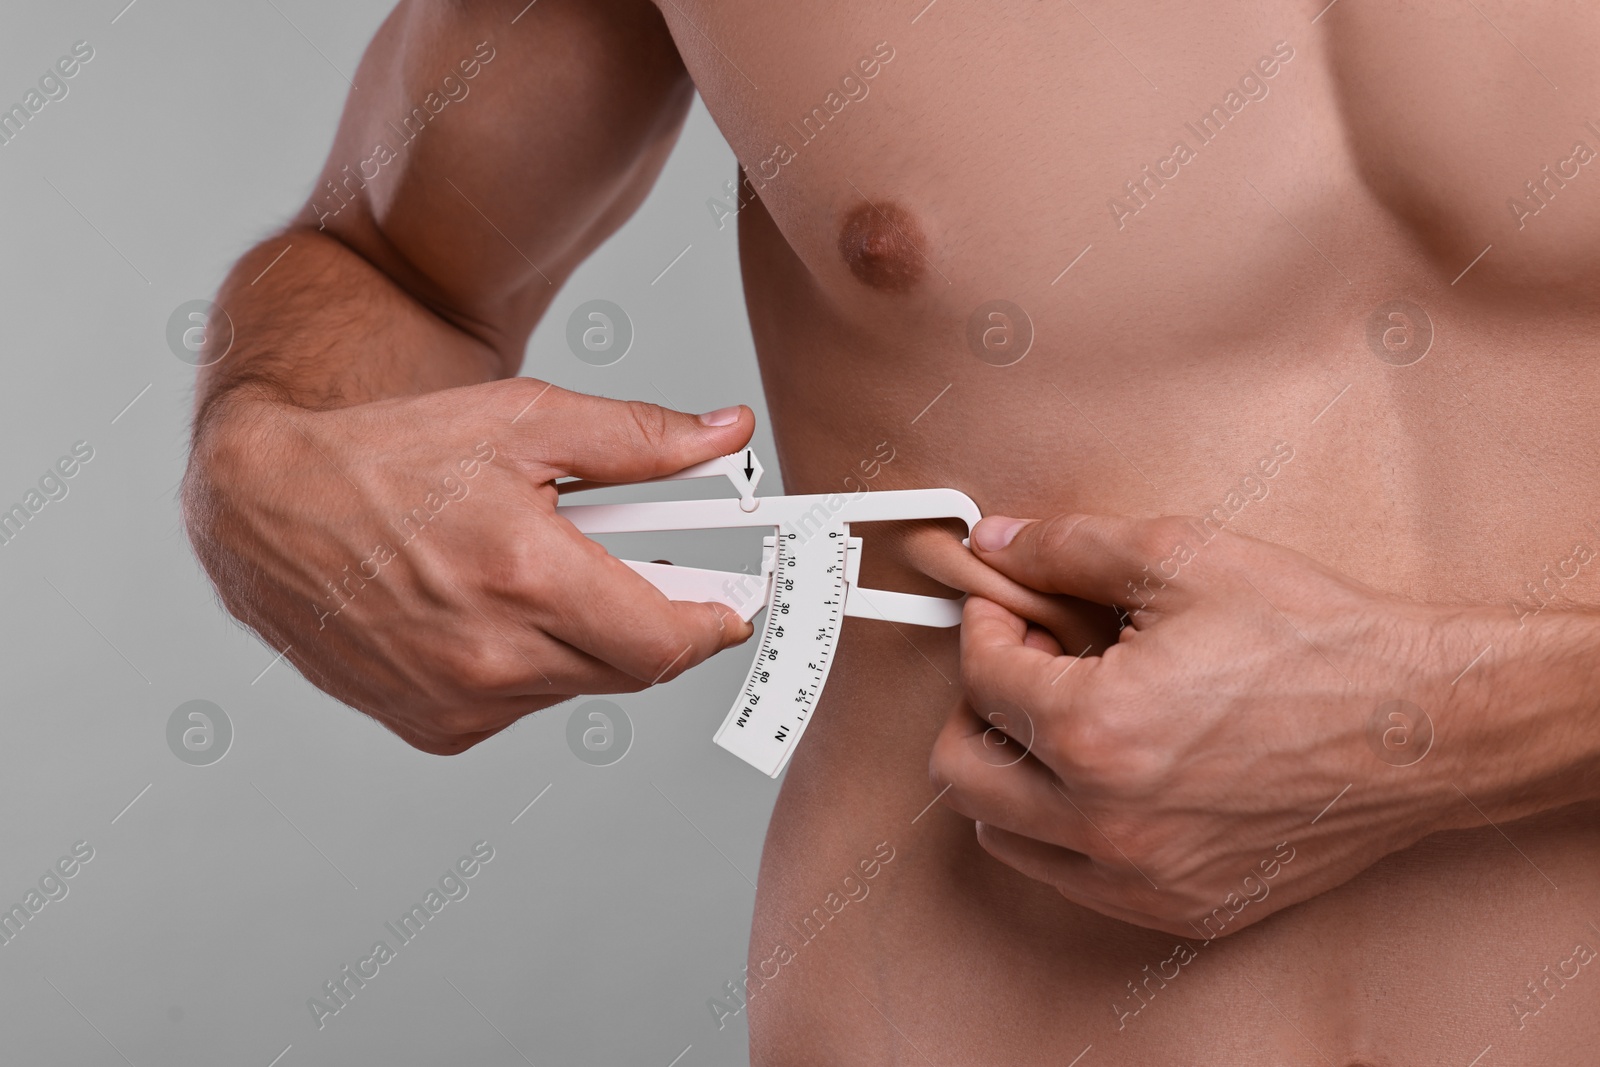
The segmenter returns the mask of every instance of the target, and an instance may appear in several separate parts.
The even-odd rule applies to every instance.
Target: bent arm
[[[195,440],[198,447],[228,398],[255,394],[319,410],[515,375],[533,327],[570,271],[633,212],[661,170],[684,120],[694,91],[658,11],[645,0],[543,0],[539,3],[403,0],[384,22],[361,62],[331,152],[300,218],[241,258],[217,298],[233,320],[235,343],[225,358],[202,371],[197,387]],[[283,261],[259,276],[287,246]]]
[[[233,347],[199,376],[193,444],[183,495],[187,532],[225,607],[329,694],[377,718],[418,749],[461,752],[527,714],[582,693],[630,692],[666,680],[749,635],[749,626],[717,605],[672,602],[555,513],[561,478],[627,482],[657,477],[742,447],[754,426],[745,407],[695,417],[646,404],[585,397],[516,375],[530,333],[569,272],[637,207],[666,160],[693,92],[660,14],[645,0],[404,0],[383,25],[361,64],[332,151],[302,216],[235,266],[217,298],[233,320]]]

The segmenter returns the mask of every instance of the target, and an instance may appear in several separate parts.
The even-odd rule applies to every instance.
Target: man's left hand
[[[962,674],[969,701],[952,716],[935,744],[930,771],[947,804],[977,822],[978,841],[996,858],[1088,908],[1142,926],[1203,938],[1232,932],[1347,881],[1383,857],[1443,828],[1471,824],[1450,761],[1428,754],[1434,724],[1448,717],[1453,678],[1482,646],[1481,628],[1455,624],[1462,610],[1403,601],[1349,579],[1292,550],[1175,518],[1149,520],[1073,515],[1032,522],[994,517],[983,520],[970,539],[979,559],[1025,586],[1123,608],[1129,617],[1118,641],[1099,655],[1083,656],[990,600],[969,598],[962,629]]]

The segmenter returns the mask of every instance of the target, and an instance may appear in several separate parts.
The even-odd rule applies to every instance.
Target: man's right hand
[[[319,688],[381,720],[413,746],[438,754],[460,752],[528,713],[578,694],[637,690],[669,678],[751,633],[748,625],[720,605],[674,603],[555,513],[559,477],[618,482],[656,477],[743,447],[753,432],[753,413],[741,407],[709,421],[652,406],[586,397],[516,375],[534,329],[576,266],[627,219],[659,175],[695,94],[662,13],[648,0],[400,0],[364,54],[328,157],[301,216],[236,263],[216,300],[229,314],[231,346],[207,353],[197,384],[194,438],[184,497],[187,530],[226,607],[281,651]]]
[[[635,691],[669,679],[751,634],[751,626],[721,604],[673,602],[557,514],[557,479],[572,476],[596,482],[631,482],[665,475],[742,447],[753,433],[754,415],[743,406],[697,417],[648,404],[584,396],[528,378],[514,378],[325,410],[311,410],[244,389],[232,395],[198,442],[184,492],[190,535],[228,610],[263,635],[321,689],[376,718],[418,749],[443,755],[463,751],[529,713],[580,694]]]

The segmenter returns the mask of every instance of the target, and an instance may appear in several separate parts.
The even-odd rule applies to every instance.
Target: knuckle
[[[515,376],[486,383],[482,388],[494,390],[496,407],[505,411],[507,418],[515,418],[521,432],[538,434],[544,420],[535,417],[535,412],[546,413],[561,409],[571,394],[550,382],[534,377]]]
[[[685,671],[696,662],[692,654],[693,646],[683,635],[666,630],[654,630],[640,635],[636,646],[638,669],[635,673],[648,685],[669,681]]]
[[[493,731],[499,724],[499,716],[489,709],[467,705],[443,709],[434,715],[432,723],[433,729],[444,737],[434,744],[447,750],[444,754],[451,754],[463,750],[456,738]]]
[[[1077,532],[1084,521],[1084,516],[1070,515],[1072,516],[1054,516],[1040,521],[1035,541],[1035,553],[1046,559],[1056,558],[1068,551],[1076,537],[1082,536]]]
[[[650,679],[622,672],[616,681],[606,686],[607,692],[622,693],[637,693],[648,689],[652,683]]]
[[[398,729],[393,731],[405,744],[417,750],[431,755],[446,756],[458,754],[466,749],[459,742],[448,739],[441,733],[437,735]]]
[[[1141,559],[1153,561],[1163,558],[1172,551],[1173,546],[1183,540],[1187,532],[1187,526],[1182,518],[1167,516],[1141,523],[1136,527],[1132,540],[1132,548]]]
[[[517,376],[492,382],[490,387],[505,391],[518,405],[525,404],[549,392],[553,394],[559,388],[539,378],[523,376]],[[551,401],[553,396],[544,396],[542,403]]]
[[[1134,760],[1123,741],[1122,731],[1102,721],[1076,727],[1070,734],[1070,740],[1064,739],[1065,750],[1054,754],[1073,780],[1097,792],[1113,792],[1117,795],[1137,795],[1143,783],[1132,780]]]
[[[529,668],[523,656],[503,638],[493,636],[475,640],[463,640],[441,652],[441,673],[454,689],[475,696],[492,696],[504,694],[522,683]]]
[[[1122,732],[1114,716],[1100,709],[1077,715],[1063,730],[1060,740],[1068,751],[1062,754],[1086,769],[1101,770],[1120,756],[1123,739]]]
[[[1043,727],[1034,729],[1027,745],[1029,754],[1045,766],[1059,779],[1079,780],[1080,770],[1080,757],[1075,748],[1070,725],[1051,721]]]
[[[1193,535],[1190,520],[1180,516],[1166,516],[1157,520],[1154,525],[1159,535],[1157,539],[1160,552],[1170,552],[1173,545]]]
[[[977,704],[986,701],[993,687],[991,675],[988,664],[988,658],[980,648],[972,643],[964,641],[959,654],[959,673],[963,688],[969,699]]]
[[[492,597],[522,603],[538,604],[544,600],[548,591],[544,553],[532,537],[515,537],[507,540],[494,551],[484,555],[481,562],[480,584],[482,589]]]
[[[1115,788],[1117,793],[1138,795],[1151,776],[1140,731],[1128,715],[1109,703],[1097,703],[1078,708],[1039,741],[1040,755],[1048,765],[1060,768],[1063,774],[1078,783],[1092,787]]]
[[[1069,714],[1058,717],[1045,740],[1052,756],[1064,768],[1069,768],[1078,776],[1098,769],[1115,746],[1117,739],[1110,712],[1113,704],[1100,695],[1104,687],[1089,683],[1079,699],[1075,700]]]
[[[672,440],[670,419],[666,410],[657,405],[642,401],[626,401],[627,416],[641,446],[647,451],[662,452],[667,450]]]

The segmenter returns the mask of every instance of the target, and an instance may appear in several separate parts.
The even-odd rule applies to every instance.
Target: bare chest
[[[1253,3],[967,2],[765,5],[746,0],[666,0],[661,5],[704,100],[744,167],[718,208],[740,224],[748,298],[767,387],[790,481],[851,467],[872,441],[905,441],[902,484],[960,484],[989,507],[1033,514],[1069,507],[1153,515],[1207,509],[1280,440],[1296,449],[1294,486],[1240,529],[1295,547],[1376,585],[1422,597],[1498,598],[1586,527],[1600,473],[1585,457],[1600,425],[1594,346],[1600,271],[1600,72],[1587,57],[1600,33],[1600,15],[1577,3]]]
[[[1077,252],[1094,243],[1101,252],[1083,298],[1105,301],[1132,280],[1163,283],[1167,300],[1196,305],[1276,269],[1271,242],[1251,255],[1240,237],[1298,227],[1329,261],[1317,265],[1328,281],[1360,284],[1393,275],[1399,260],[1427,260],[1450,278],[1487,244],[1499,246],[1476,268],[1479,285],[1578,289],[1600,265],[1600,169],[1588,166],[1600,145],[1600,70],[1589,60],[1600,31],[1600,15],[1581,3],[1336,3],[1232,2],[1199,6],[1173,2],[1040,4],[1030,0],[772,4],[746,0],[667,0],[661,5],[701,93],[746,170],[744,195],[757,194],[809,271],[843,303],[888,291],[907,305],[997,284],[1040,299]]]

